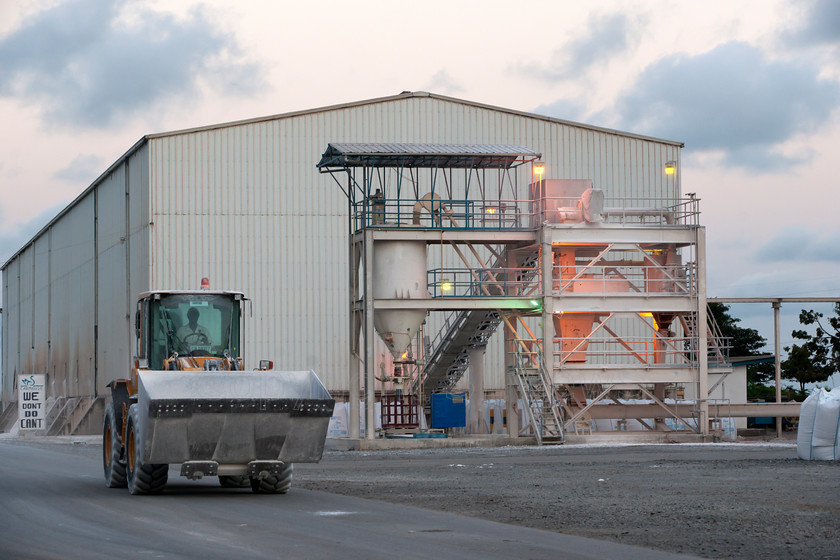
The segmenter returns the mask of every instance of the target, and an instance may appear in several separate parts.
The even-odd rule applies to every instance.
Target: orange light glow
[[[649,312],[642,312],[644,313],[639,313],[639,316],[644,318],[646,317],[650,317],[653,323],[653,325],[654,329],[658,331],[659,329],[658,323],[656,321],[653,317],[653,314]]]
[[[534,175],[535,175],[539,178],[541,178],[545,171],[545,164],[542,162],[538,162],[533,163],[533,169]]]

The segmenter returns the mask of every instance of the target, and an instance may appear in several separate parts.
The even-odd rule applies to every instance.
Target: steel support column
[[[470,416],[468,420],[468,429],[471,434],[480,434],[485,433],[483,418],[484,392],[484,360],[486,347],[473,347],[468,350],[469,362],[469,382],[470,404]]]
[[[706,233],[704,227],[698,227],[696,231],[697,238],[696,249],[697,273],[697,308],[698,358],[699,363],[698,372],[698,399],[699,409],[698,428],[701,434],[708,435],[709,431],[708,372],[708,325],[706,291]]]
[[[542,346],[543,350],[542,354],[544,366],[550,378],[554,368],[554,341],[555,337],[553,315],[555,307],[552,288],[553,260],[552,247],[549,239],[545,234],[545,229],[543,227],[541,245],[541,287],[543,295],[542,324],[543,335]]]
[[[371,229],[366,229],[364,233],[364,339],[365,401],[365,439],[375,439],[375,376],[374,339],[375,335],[374,320],[373,273],[373,237]]]
[[[774,317],[774,342],[775,364],[775,403],[781,403],[781,362],[780,355],[781,347],[780,324],[780,314],[781,302],[772,302]],[[777,437],[781,437],[782,433],[782,417],[776,416],[776,427]]]
[[[361,415],[360,406],[361,401],[360,388],[360,374],[362,366],[362,362],[360,350],[362,323],[359,310],[354,307],[359,298],[359,268],[361,257],[361,248],[352,235],[350,237],[350,261],[349,265],[350,285],[350,352],[349,391],[348,395],[349,409],[349,417],[348,434],[350,438],[360,439],[360,419]]]

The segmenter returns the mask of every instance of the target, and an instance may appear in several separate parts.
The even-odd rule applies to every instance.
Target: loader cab
[[[176,292],[151,292],[140,295],[136,314],[137,356],[140,367],[155,370],[164,369],[164,360],[175,356],[230,358],[236,360],[240,355],[240,337],[241,303],[245,298],[240,292],[213,292],[203,290]]]

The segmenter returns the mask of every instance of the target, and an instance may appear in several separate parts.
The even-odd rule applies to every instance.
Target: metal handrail
[[[682,296],[696,295],[696,282],[691,281],[695,274],[694,262],[683,265],[659,266],[640,265],[636,266],[586,266],[586,273],[576,278],[578,266],[565,266],[557,265],[553,267],[553,290],[555,294],[563,294],[568,296],[602,294],[648,294]],[[656,276],[651,272],[662,272],[665,276]]]
[[[708,331],[710,343],[708,347],[709,364],[721,365],[730,363],[729,353],[731,349],[732,337],[724,337],[710,307],[707,304],[707,317]]]
[[[606,365],[642,365],[646,367],[696,367],[698,363],[696,354],[697,342],[696,337],[671,337],[659,339],[661,345],[658,349],[655,337],[641,338],[596,338],[557,337],[553,341],[553,354],[557,364],[564,365],[583,355],[586,360],[579,366],[586,367],[599,368]]]
[[[538,267],[530,268],[435,268],[427,271],[428,280],[427,287],[433,298],[458,297],[484,297],[517,296],[526,294],[530,289],[538,287],[540,280]]]
[[[585,221],[587,215],[582,210],[580,198],[572,197],[565,198],[551,197],[536,199],[480,200],[462,199],[444,199],[424,200],[375,198],[371,197],[353,203],[352,216],[354,230],[359,231],[366,228],[400,228],[460,230],[536,230],[543,224],[565,224]],[[650,227],[655,226],[672,227],[687,226],[694,227],[699,225],[699,200],[690,197],[685,199],[665,198],[606,198],[602,212],[596,216],[596,221],[606,224],[618,224],[629,227],[639,226]]]
[[[543,440],[547,435],[546,430],[546,409],[550,412],[558,437],[564,439],[564,423],[554,389],[553,382],[547,368],[537,340],[518,339],[514,344],[513,368],[515,373],[520,392],[527,403],[527,413],[538,443],[541,445]],[[538,387],[526,382],[525,374],[526,370],[535,371],[539,383]],[[543,411],[539,416],[535,415],[535,410]],[[524,348],[536,348],[528,351]]]

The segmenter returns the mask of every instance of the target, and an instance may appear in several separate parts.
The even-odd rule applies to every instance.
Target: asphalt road
[[[173,470],[165,494],[156,496],[130,496],[126,490],[106,488],[102,477],[99,442],[90,440],[78,445],[66,440],[49,442],[2,437],[0,451],[0,559],[98,559],[199,558],[206,560],[239,558],[256,559],[438,558],[479,559],[593,559],[597,558],[646,559],[687,558],[663,552],[467,517],[455,514],[298,488],[285,495],[264,495],[219,487],[215,477],[195,482],[181,478]]]

